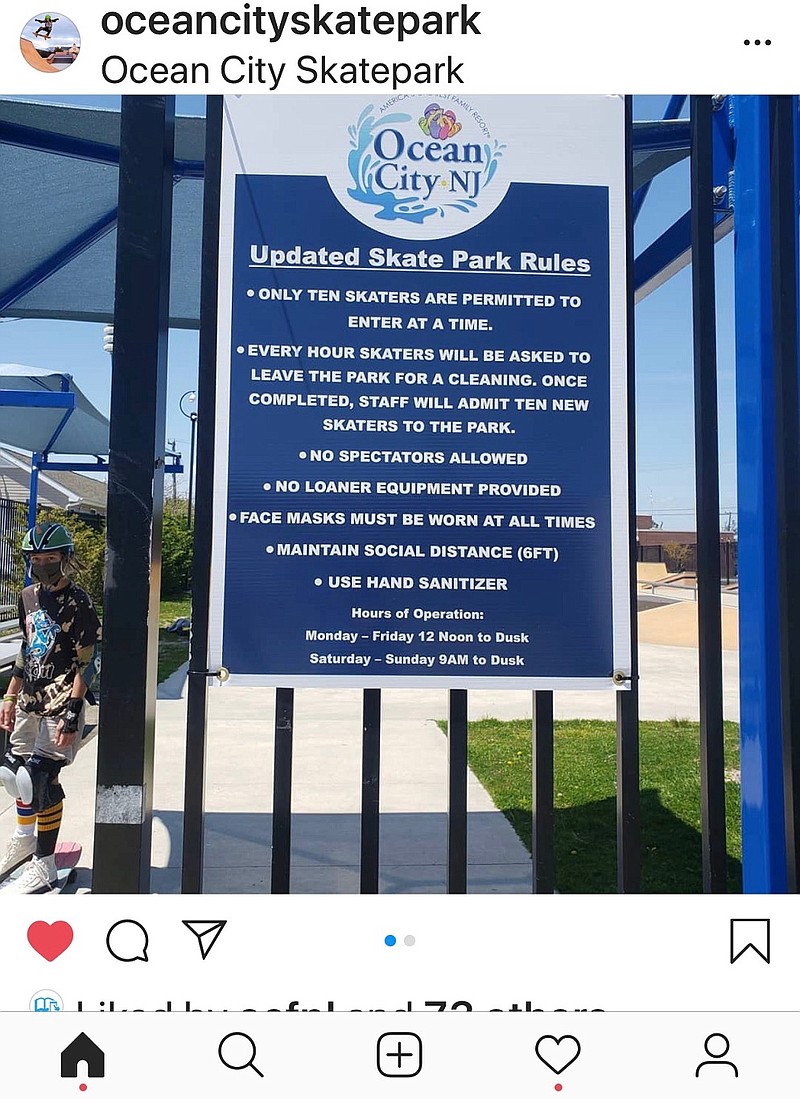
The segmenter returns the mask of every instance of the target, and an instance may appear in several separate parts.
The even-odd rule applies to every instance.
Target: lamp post
[[[188,413],[184,407],[184,401],[193,402],[197,400],[197,394],[193,389],[184,393],[180,399],[179,405],[181,413],[191,422],[191,429],[189,471],[188,503],[187,514],[187,528],[191,529],[192,515],[193,483],[197,413],[194,409]]]

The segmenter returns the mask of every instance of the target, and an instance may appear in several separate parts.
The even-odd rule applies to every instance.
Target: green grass
[[[606,893],[616,891],[616,755],[614,722],[574,720],[555,722],[555,826],[556,888],[562,892]],[[647,892],[689,893],[702,891],[699,771],[699,726],[694,722],[674,721],[640,723],[643,889]],[[469,764],[530,851],[531,844],[531,722],[522,720],[506,722],[489,719],[469,724]],[[738,725],[726,721],[724,730],[726,767],[726,800],[729,892],[741,891],[741,850],[739,784],[731,779],[739,767]]]
[[[191,612],[191,601],[188,592],[185,596],[179,599],[167,600],[165,599],[160,602],[159,626],[163,628],[179,617],[189,617]]]
[[[189,643],[187,635],[171,633],[163,628],[179,617],[189,617],[191,613],[191,603],[188,594],[184,597],[176,600],[162,600],[160,606],[159,627],[158,683],[162,682],[189,659]]]

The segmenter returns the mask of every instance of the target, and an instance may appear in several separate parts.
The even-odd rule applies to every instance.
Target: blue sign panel
[[[283,684],[324,681],[366,685],[453,682],[509,685],[609,685],[624,662],[615,605],[613,469],[624,469],[624,457],[612,455],[612,186],[618,180],[554,181],[552,162],[535,179],[526,164],[535,135],[512,125],[495,138],[489,117],[511,104],[523,118],[528,100],[484,100],[481,111],[461,101],[451,107],[410,96],[392,112],[337,101],[331,122],[349,110],[353,121],[336,133],[344,174],[312,172],[302,157],[277,171],[237,170],[230,179],[230,271],[225,273],[230,315],[221,319],[222,388],[218,495],[219,661],[240,679]],[[624,524],[625,486],[619,494]]]

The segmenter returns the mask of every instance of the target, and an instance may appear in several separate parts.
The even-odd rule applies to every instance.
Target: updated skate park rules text
[[[241,683],[375,685],[618,686],[625,666],[626,542],[613,534],[627,506],[625,432],[619,421],[619,398],[624,396],[624,287],[614,286],[624,248],[619,103],[611,97],[464,97],[395,96],[379,102],[359,97],[226,97],[220,241],[215,525],[211,654]],[[561,136],[572,98],[581,100],[589,154],[582,170]]]

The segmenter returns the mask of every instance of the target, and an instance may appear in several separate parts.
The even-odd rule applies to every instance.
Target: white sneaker
[[[19,836],[15,834],[12,837],[0,862],[0,882],[18,867],[32,857],[36,849],[36,839],[35,835]]]
[[[4,887],[3,893],[7,895],[18,894],[32,894],[48,892],[57,880],[57,874],[54,855],[39,859],[35,854],[17,878]]]

